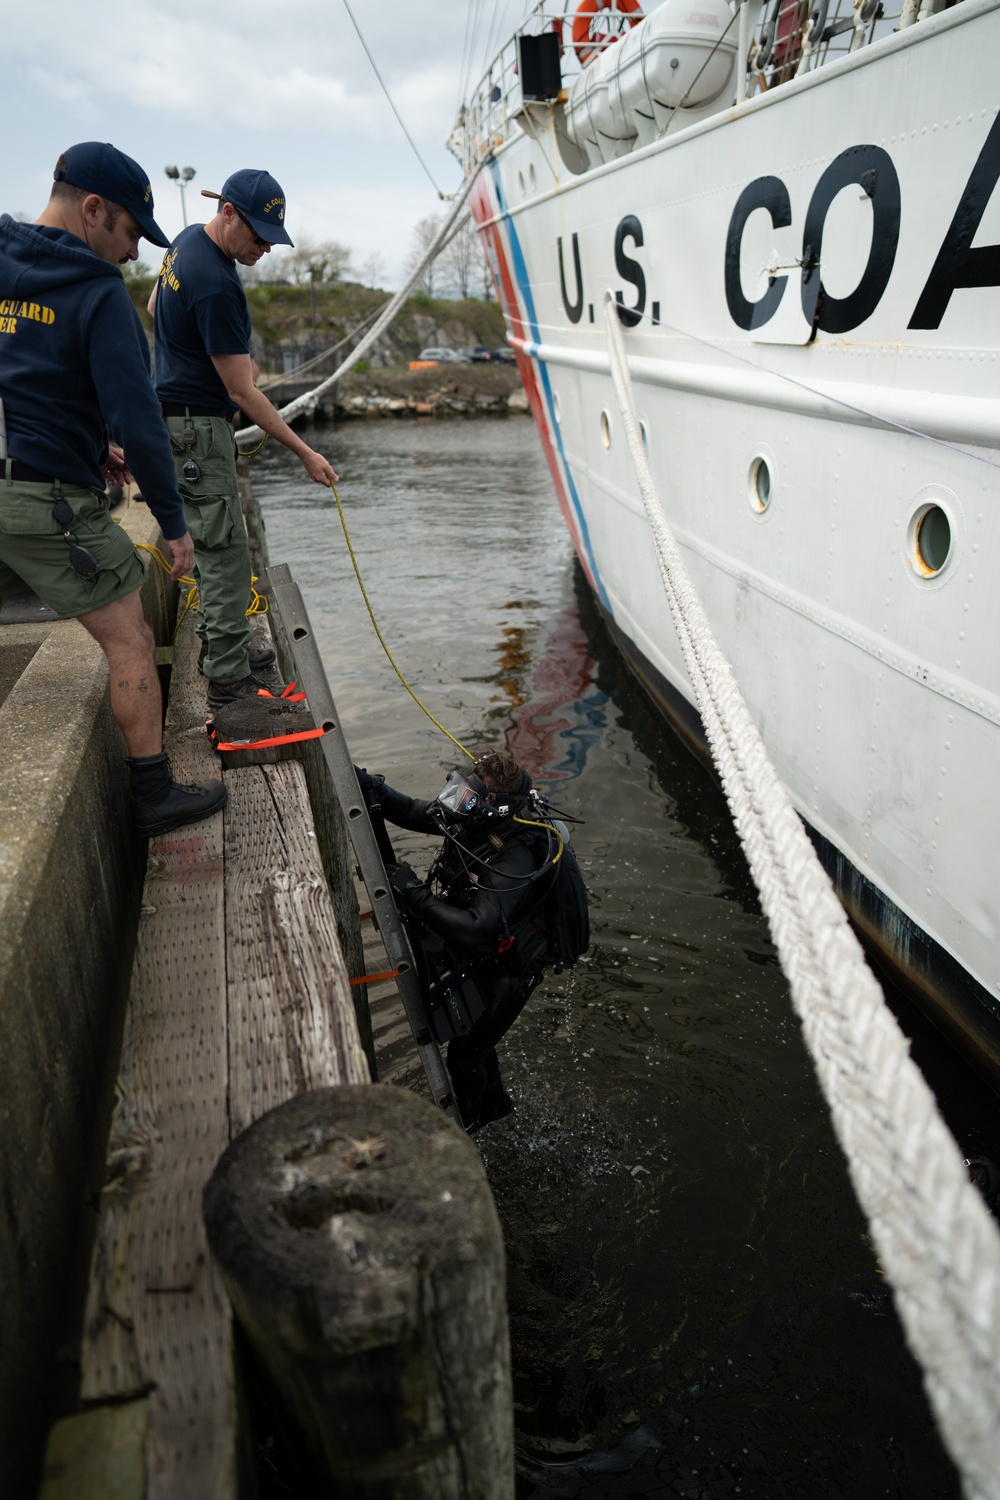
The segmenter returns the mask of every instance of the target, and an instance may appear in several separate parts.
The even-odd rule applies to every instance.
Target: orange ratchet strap
[[[220,742],[213,721],[208,720],[205,726],[214,747],[218,752],[254,750],[289,744],[321,737],[326,731],[321,727],[284,735],[252,741]],[[307,695],[303,692],[296,692],[296,683],[292,682],[285,687],[280,696],[282,700],[295,703],[303,701]],[[257,697],[268,698],[275,696],[266,689],[260,688]]]
[[[322,737],[326,731],[321,727],[316,727],[295,733],[251,741],[223,742],[219,740],[214,721],[210,720],[206,722],[206,729],[215,750],[219,752],[255,750],[294,743]]]

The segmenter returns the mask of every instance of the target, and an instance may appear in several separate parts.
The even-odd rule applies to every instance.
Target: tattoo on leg
[[[127,690],[129,686],[128,680],[124,679],[119,679],[118,684],[118,688],[123,690]]]
[[[141,679],[138,685],[138,691],[145,694],[148,690],[148,683],[146,679]]]

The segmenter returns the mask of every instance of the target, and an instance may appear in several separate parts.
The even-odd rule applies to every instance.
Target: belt
[[[11,458],[10,463],[10,476],[13,481],[45,483],[51,485],[56,482],[52,475],[43,473],[20,461]],[[4,476],[4,462],[0,459],[0,477]],[[74,484],[67,486],[73,488],[81,486]]]
[[[231,410],[213,407],[167,402],[161,402],[161,410],[164,417],[206,417],[221,418],[230,422],[234,414]]]

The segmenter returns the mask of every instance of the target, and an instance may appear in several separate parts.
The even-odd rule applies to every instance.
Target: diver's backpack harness
[[[524,967],[534,965],[551,968],[558,974],[575,965],[588,947],[590,940],[588,895],[577,858],[567,839],[559,835],[562,847],[558,860],[550,863],[548,871],[542,894],[513,924],[498,946],[498,956],[510,966]],[[545,942],[542,950],[526,941],[531,933],[544,934]],[[518,946],[529,951],[518,954]]]
[[[548,835],[548,848],[556,838],[561,846],[559,859],[547,857],[525,884],[544,879],[542,893],[501,932],[495,947],[476,956],[460,954],[414,915],[404,916],[417,956],[434,1037],[442,1043],[467,1034],[488,1009],[488,998],[481,976],[490,968],[527,979],[551,966],[557,974],[574,965],[589,945],[589,919],[587,893],[576,855],[567,842],[553,827]],[[460,846],[460,858],[489,868],[496,857],[514,841],[537,844],[539,835],[516,829],[505,836],[491,832],[483,842],[472,847]]]

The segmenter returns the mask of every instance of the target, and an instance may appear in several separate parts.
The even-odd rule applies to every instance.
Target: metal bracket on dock
[[[355,775],[353,759],[342,730],[331,691],[300,590],[286,564],[269,568],[272,604],[284,625],[294,658],[296,681],[305,694],[317,726],[325,730],[320,742],[332,784],[347,825],[362,880],[366,886],[377,926],[392,968],[398,971],[395,981],[434,1102],[458,1124],[462,1124],[441,1054],[432,1034],[411,946],[395,905],[368,812]]]

